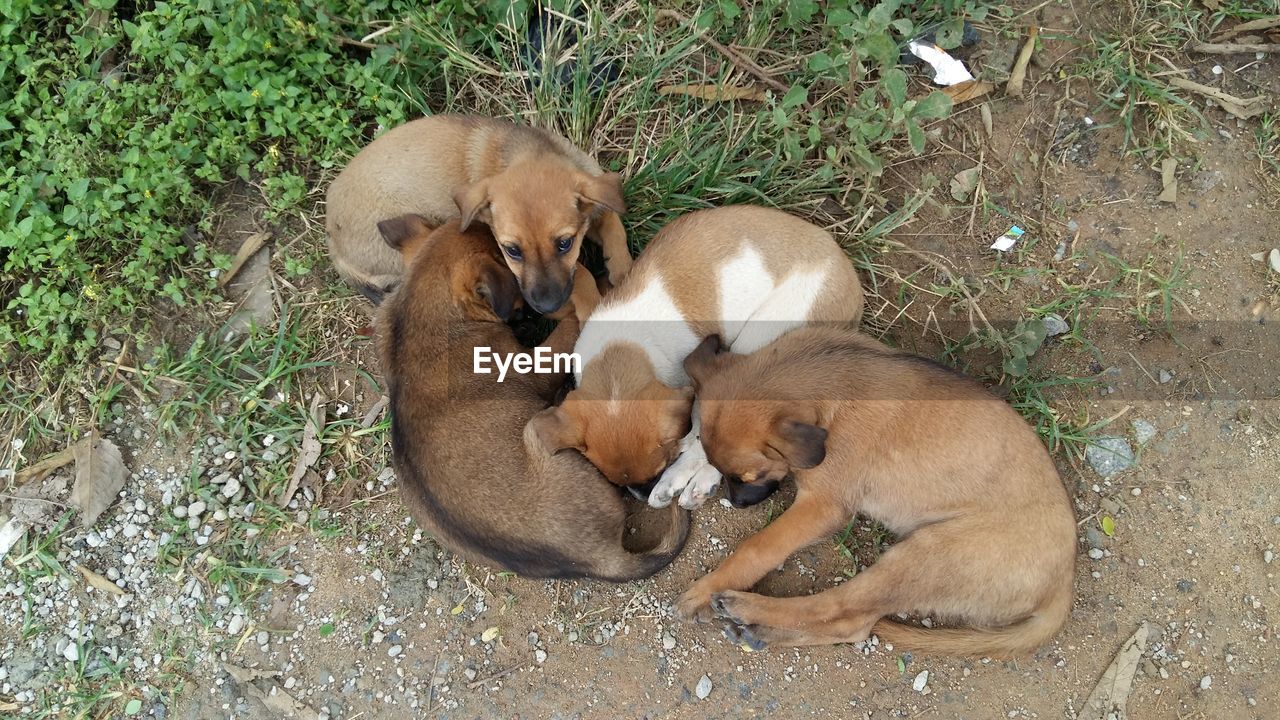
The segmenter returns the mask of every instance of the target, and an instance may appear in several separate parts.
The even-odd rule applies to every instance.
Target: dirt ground
[[[1152,629],[1127,706],[1132,718],[1280,718],[1280,641],[1275,632],[1280,603],[1273,553],[1280,541],[1280,339],[1275,277],[1249,256],[1280,243],[1280,213],[1257,177],[1251,130],[1216,109],[1204,109],[1212,127],[1180,164],[1178,201],[1159,203],[1160,173],[1122,151],[1122,130],[1082,84],[1057,82],[1052,72],[1071,50],[1050,44],[1025,101],[992,95],[993,132],[987,137],[975,103],[940,125],[942,152],[891,167],[891,194],[906,198],[931,172],[944,188],[893,240],[941,258],[979,291],[978,302],[992,321],[1012,321],[1048,300],[1114,271],[1103,254],[1140,265],[1150,253],[1163,271],[1182,256],[1187,279],[1170,333],[1136,324],[1125,302],[1099,299],[1084,342],[1052,338],[1035,358],[1063,376],[1099,376],[1100,382],[1056,399],[1092,423],[1112,419],[1099,433],[1128,438],[1138,452],[1135,467],[1104,479],[1083,460],[1058,455],[1059,469],[1073,497],[1080,528],[1075,607],[1063,632],[1033,657],[1016,662],[921,657],[874,644],[745,652],[712,628],[682,625],[669,608],[681,592],[786,506],[790,490],[751,510],[732,510],[713,501],[696,512],[688,547],[672,565],[650,580],[626,584],[530,581],[464,563],[417,530],[398,501],[390,475],[380,474],[356,494],[368,502],[345,518],[352,532],[321,537],[295,525],[275,560],[307,579],[275,585],[243,620],[243,632],[197,638],[218,650],[197,662],[174,708],[150,709],[158,717],[684,718],[794,717],[905,718],[1075,718],[1122,643],[1146,621]],[[834,541],[804,549],[758,586],[763,593],[789,595],[821,592],[872,561],[886,539],[860,521],[845,549]],[[936,354],[942,346],[931,325],[966,323],[953,298],[917,292],[895,323],[898,304],[871,302],[869,327],[894,326],[885,339]],[[1001,257],[986,247],[1012,220],[947,198],[946,180],[977,164],[990,199],[1032,228],[1016,253]],[[172,478],[195,449],[141,446],[129,450],[144,477]],[[348,389],[352,415],[361,417],[379,398],[353,371],[333,383]],[[1247,76],[1280,94],[1280,64],[1272,57]],[[922,268],[917,256],[899,253],[887,261],[904,275]],[[359,318],[372,315],[362,299],[351,296],[342,310]],[[1140,444],[1135,419],[1154,426],[1155,436]],[[1078,28],[1078,19],[1062,15],[1044,22]],[[1204,78],[1213,59],[1192,63],[1194,76]],[[368,346],[354,356],[376,374]],[[1100,516],[1114,517],[1114,535],[1101,531]],[[705,675],[712,689],[700,700],[697,686]]]

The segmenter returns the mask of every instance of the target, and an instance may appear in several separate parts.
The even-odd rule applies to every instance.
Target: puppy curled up
[[[433,231],[421,217],[412,216],[381,224],[388,245],[405,254],[407,270],[402,284],[381,306],[377,325],[380,350],[390,399],[393,460],[401,496],[415,520],[447,548],[469,559],[534,578],[592,577],[617,582],[646,577],[668,564],[680,552],[689,530],[689,513],[674,508],[656,515],[666,523],[655,546],[632,553],[623,544],[627,509],[619,489],[605,481],[587,460],[575,454],[551,454],[525,432],[528,419],[545,408],[565,380],[565,374],[508,374],[500,384],[494,374],[476,374],[473,367],[475,347],[489,347],[493,353],[526,353],[506,323],[520,294],[487,229],[479,225],[462,232],[456,220]],[[546,343],[552,352],[567,353],[572,347],[581,323],[599,298],[589,277],[574,284],[573,297]]]
[[[610,283],[618,284],[632,265],[620,214],[626,211],[620,176],[604,172],[592,158],[563,137],[541,129],[485,117],[454,115],[436,115],[411,121],[386,132],[360,151],[333,181],[326,195],[326,223],[330,253],[341,277],[376,304],[400,281],[404,268],[400,254],[384,245],[377,223],[411,213],[422,217],[434,227],[459,217],[464,231],[474,222],[488,226],[528,305],[542,314],[556,311],[569,299],[582,240],[587,237],[602,245]]]
[[[754,647],[858,642],[873,634],[903,649],[944,654],[1010,656],[1028,653],[1053,638],[1072,608],[1076,541],[1072,506],[1053,462],[1034,430],[1009,406],[974,381],[929,360],[892,349],[854,331],[811,326],[792,331],[750,356],[719,352],[717,338],[708,338],[684,361],[699,398],[702,443],[709,461],[721,472],[749,486],[778,481],[794,472],[797,498],[781,516],[744,542],[715,570],[694,583],[677,603],[678,615],[694,622],[723,621],[732,640]],[[746,592],[801,547],[826,539],[857,515],[875,520],[897,536],[897,542],[869,568],[835,588],[812,596],[780,598]],[[955,627],[921,628],[887,619],[898,612],[929,616]]]

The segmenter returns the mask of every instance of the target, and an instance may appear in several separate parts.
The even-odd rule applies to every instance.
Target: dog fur
[[[648,491],[651,506],[665,506],[677,495],[685,508],[697,507],[715,492],[721,476],[705,460],[692,413],[693,395],[682,366],[683,358],[707,335],[718,334],[743,353],[757,349],[788,330],[809,323],[858,324],[864,301],[857,275],[847,257],[826,231],[780,211],[754,206],[731,206],[689,213],[664,226],[640,256],[626,281],[608,295],[585,325],[575,348],[583,360],[576,387],[560,406],[541,413],[532,423],[550,450],[573,448],[585,454],[612,483]]]
[[[388,236],[388,243],[406,253],[406,279],[379,309],[378,338],[390,398],[393,459],[401,495],[415,520],[444,546],[469,559],[537,578],[591,577],[618,582],[650,576],[677,556],[688,534],[689,516],[683,511],[667,512],[662,537],[653,548],[632,553],[622,546],[627,509],[622,496],[580,455],[548,453],[525,429],[530,416],[543,409],[566,379],[565,375],[511,374],[499,385],[494,376],[473,373],[473,348],[486,345],[496,352],[526,352],[503,321],[517,299],[517,288],[486,228],[474,227],[462,232],[456,220],[426,235],[427,223],[419,218],[402,219],[385,227],[413,226],[413,234]],[[583,319],[599,299],[590,276],[574,285],[573,298],[546,344],[555,352],[569,352]]]
[[[596,162],[567,140],[548,131],[483,117],[439,115],[418,119],[388,131],[359,152],[333,182],[327,193],[326,216],[330,253],[341,277],[376,304],[395,286],[404,272],[402,257],[383,242],[377,223],[413,212],[435,227],[460,216],[463,230],[476,221],[489,226],[529,305],[542,314],[553,312],[568,300],[584,235],[602,245],[610,282],[618,284],[629,270],[632,262],[619,214],[625,212],[620,176],[603,172]]]
[[[1073,601],[1076,526],[1071,504],[1053,463],[1036,434],[1011,407],[968,378],[921,357],[894,350],[854,332],[815,326],[794,331],[750,356],[717,352],[717,338],[705,340],[684,363],[701,400],[702,440],[712,464],[747,485],[779,480],[793,471],[798,490],[792,506],[761,531],[745,540],[717,569],[694,583],[677,602],[678,616],[695,621],[725,620],[730,638],[754,647],[858,642],[875,633],[898,648],[942,654],[1014,656],[1030,652],[1054,636],[1069,615]],[[744,592],[802,547],[829,537],[858,514],[877,520],[899,539],[872,567],[835,588],[813,596],[778,598]],[[898,612],[926,615],[962,626],[951,629],[922,629],[885,618]]]

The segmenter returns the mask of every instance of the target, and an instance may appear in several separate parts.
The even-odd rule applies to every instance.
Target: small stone
[[[1042,318],[1042,322],[1047,337],[1053,337],[1064,334],[1070,331],[1070,327],[1066,321],[1060,316],[1056,314],[1049,314]]]
[[[464,669],[464,674],[468,681],[474,681],[477,676],[477,672],[475,669],[467,667],[469,668]]]
[[[673,650],[676,646],[676,639],[670,633],[664,633],[662,637],[662,645],[664,650],[668,651]]]
[[[227,629],[228,635],[237,635],[243,628],[245,621],[243,615],[234,615],[228,624]]]
[[[178,505],[173,508],[173,514],[175,518],[182,519],[187,517],[188,511],[187,506],[182,505]]]
[[[227,498],[232,498],[240,491],[241,487],[240,481],[234,478],[232,478],[226,483],[222,489],[223,496]]]
[[[1133,449],[1125,438],[1113,436],[1103,436],[1094,439],[1086,450],[1086,460],[1095,472],[1102,477],[1108,477],[1133,467],[1135,460]]]
[[[401,645],[392,645],[387,651],[387,655],[393,658],[401,654],[403,649]]]
[[[63,651],[63,655],[65,659],[71,662],[77,662],[79,658],[78,646],[73,642],[67,644]]]
[[[1272,550],[1269,549],[1264,551],[1263,556],[1264,563],[1269,564],[1273,562],[1275,555]]]
[[[194,519],[199,517],[207,507],[206,503],[202,501],[197,501],[190,504],[187,508],[187,513],[188,517]]]
[[[545,662],[547,658],[547,653],[541,649],[537,649],[535,652],[535,660],[540,664]]]
[[[1158,373],[1159,384],[1166,384],[1173,379],[1173,373],[1169,371],[1164,369],[1160,369]]]
[[[1133,432],[1135,441],[1140,445],[1144,445],[1154,438],[1158,432],[1157,428],[1151,423],[1145,419],[1137,418],[1132,421],[1131,425]]]
[[[1212,675],[1206,675],[1201,678],[1199,686],[1202,691],[1210,689],[1212,682]]]
[[[1089,557],[1094,560],[1100,560],[1104,558],[1104,552],[1100,548],[1091,548],[1088,552]]]
[[[304,573],[299,573],[293,577],[293,582],[296,584],[303,587],[309,586],[312,582],[312,578]]]
[[[704,700],[708,698],[713,688],[712,682],[709,676],[705,674],[699,679],[695,688],[695,695],[700,699]]]
[[[929,670],[924,670],[916,676],[912,684],[913,690],[917,692],[922,692],[926,689],[929,677]]]

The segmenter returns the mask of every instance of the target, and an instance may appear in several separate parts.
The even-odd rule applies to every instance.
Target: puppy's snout
[[[537,312],[544,314],[552,313],[560,309],[568,299],[572,290],[571,285],[558,286],[550,283],[542,283],[531,288],[526,295],[526,299]]]
[[[744,483],[738,476],[726,477],[726,496],[732,506],[739,509],[749,507],[759,503],[766,499],[777,491],[780,485],[780,481],[774,480],[756,483]]]

